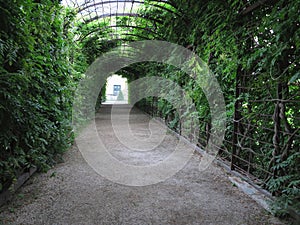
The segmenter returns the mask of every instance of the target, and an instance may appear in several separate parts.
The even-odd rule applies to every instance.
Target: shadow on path
[[[196,152],[185,168],[172,177],[161,183],[142,187],[134,187],[117,184],[110,181],[99,175],[86,163],[75,144],[64,156],[64,162],[59,164],[45,174],[37,174],[24,185],[9,204],[1,208],[0,219],[3,224],[61,224],[65,225],[86,224],[126,224],[130,225],[157,224],[218,224],[222,225],[245,224],[282,224],[230,183],[225,172],[215,165],[211,165],[205,172],[199,172],[198,167],[200,156]],[[145,165],[158,162],[168,155],[173,149],[177,139],[167,132],[165,137],[158,147],[150,152],[142,152],[134,153],[128,148],[120,143],[114,134],[110,119],[111,105],[104,105],[96,115],[97,130],[105,142],[105,145],[114,157],[124,162],[139,165]],[[142,138],[146,138],[152,133],[149,129],[149,117],[136,109],[132,109],[130,119],[130,125],[132,132]],[[128,106],[118,106],[120,115]]]

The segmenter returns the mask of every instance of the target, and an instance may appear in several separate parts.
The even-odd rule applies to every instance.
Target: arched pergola
[[[162,13],[170,13],[177,17],[180,17],[180,13],[178,13],[176,8],[172,1],[160,0],[62,0],[62,4],[65,6],[73,9],[77,15],[76,19],[80,26],[86,28],[84,33],[80,34],[78,40],[82,41],[84,39],[92,35],[97,35],[102,39],[106,38],[100,34],[106,34],[108,40],[116,39],[121,40],[122,43],[134,40],[141,40],[154,38],[155,39],[161,39],[161,38],[156,31],[157,26],[164,23],[162,18],[144,13],[142,9],[146,7],[150,7],[154,10],[160,11]],[[135,34],[138,29],[143,34]]]

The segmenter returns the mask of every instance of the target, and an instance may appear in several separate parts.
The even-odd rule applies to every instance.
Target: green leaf
[[[297,72],[297,73],[293,75],[291,79],[289,80],[289,84],[291,84],[300,79],[300,71]]]

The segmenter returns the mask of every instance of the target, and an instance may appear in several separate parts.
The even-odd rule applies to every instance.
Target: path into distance
[[[47,173],[35,174],[17,193],[10,203],[1,208],[0,217],[1,224],[46,224],[65,225],[120,224],[137,225],[156,224],[160,225],[171,224],[202,224],[223,225],[246,224],[252,225],[259,224],[282,224],[268,213],[254,201],[231,184],[225,171],[213,163],[207,170],[200,172],[198,168],[201,156],[196,152],[191,159],[183,169],[167,180],[156,184],[138,187],[124,185],[115,183],[103,177],[94,171],[86,162],[75,144],[64,156],[64,161],[53,168]],[[137,152],[131,151],[119,141],[114,132],[111,122],[111,105],[103,105],[96,117],[97,130],[106,147],[114,157],[121,161],[135,165],[148,165],[159,162],[171,152],[178,140],[171,132],[167,132],[162,142],[152,151]],[[150,118],[140,111],[134,108],[131,112],[130,123],[131,130],[137,137],[144,138],[150,135],[149,124]],[[128,105],[120,105],[115,107],[116,112],[121,116]],[[163,125],[152,120],[152,127]]]

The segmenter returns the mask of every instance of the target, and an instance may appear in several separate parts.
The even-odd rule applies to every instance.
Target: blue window
[[[121,89],[121,85],[114,85],[113,88],[113,94],[114,96],[118,96],[119,93]]]

